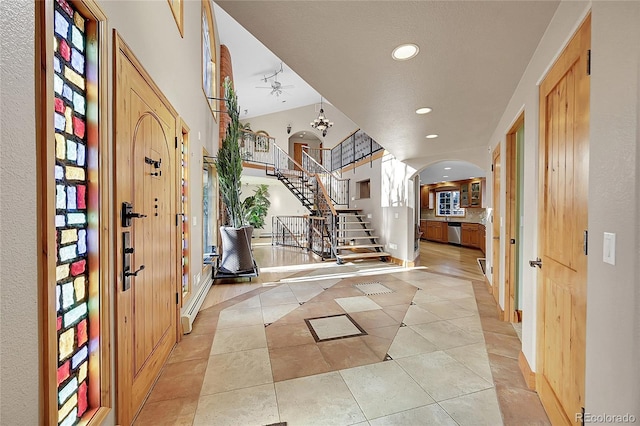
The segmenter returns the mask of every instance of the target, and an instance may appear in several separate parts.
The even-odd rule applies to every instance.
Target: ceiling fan
[[[270,94],[278,97],[285,92],[286,89],[291,89],[295,87],[294,85],[282,85],[282,83],[277,80],[277,75],[283,72],[283,64],[281,63],[280,69],[273,72],[273,74],[268,76],[266,74],[261,80],[265,83],[269,83],[269,80],[273,78],[274,79],[270,82],[270,86],[256,86],[256,88],[267,89],[271,89]]]

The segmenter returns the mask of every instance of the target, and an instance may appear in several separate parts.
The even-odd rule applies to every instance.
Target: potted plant
[[[255,229],[264,229],[265,221],[270,205],[268,187],[266,184],[260,184],[257,189],[254,190],[254,195],[248,197],[242,202],[243,206],[245,218],[245,221]]]
[[[222,243],[222,256],[219,266],[219,273],[237,275],[249,273],[256,273],[256,268],[251,251],[251,237],[252,229],[245,220],[244,208],[240,198],[241,194],[241,179],[243,164],[239,141],[242,136],[241,126],[239,122],[239,110],[235,91],[228,77],[223,84],[224,89],[226,108],[230,118],[224,139],[215,159],[220,192],[224,203],[227,215],[226,225],[220,228]]]

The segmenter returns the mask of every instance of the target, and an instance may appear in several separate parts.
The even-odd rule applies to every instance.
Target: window
[[[182,123],[182,135],[180,147],[181,149],[180,161],[181,179],[181,193],[180,193],[182,225],[181,234],[181,266],[182,280],[181,284],[182,288],[182,307],[188,298],[191,291],[189,257],[190,259],[189,205],[190,201],[188,197],[189,191],[188,185],[189,169],[188,165],[189,157],[189,148],[188,129],[183,121]]]
[[[217,173],[212,159],[204,149],[203,151],[203,214],[202,218],[203,238],[203,252],[205,264],[203,264],[203,269],[212,254],[216,254],[216,248],[217,242],[218,204]]]
[[[100,423],[106,415],[110,404],[109,313],[109,252],[107,227],[109,206],[106,200],[108,176],[106,121],[103,116],[106,112],[106,17],[92,0],[77,1],[57,0],[53,2],[37,2],[41,16],[52,16],[53,20],[43,22],[38,29],[42,55],[38,57],[41,64],[36,73],[37,87],[42,87],[36,104],[42,105],[39,130],[41,175],[39,192],[42,196],[41,246],[48,248],[41,254],[43,311],[43,399],[45,424],[72,425],[90,422]]]
[[[366,180],[357,182],[357,198],[360,199],[365,199],[370,198],[370,180],[368,179]]]
[[[211,111],[215,120],[217,120],[216,113],[217,109],[217,95],[216,60],[216,51],[215,34],[212,5],[210,0],[202,0],[202,66],[203,90]]]
[[[184,24],[183,11],[184,9],[183,0],[168,0],[169,5],[179,30],[181,36],[184,37]]]
[[[436,216],[451,216],[464,217],[466,212],[464,208],[460,208],[460,191],[441,191],[436,193],[436,199],[437,205]]]

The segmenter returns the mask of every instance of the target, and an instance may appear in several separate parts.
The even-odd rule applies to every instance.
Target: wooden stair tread
[[[361,209],[357,209],[343,208],[339,208],[341,209],[336,209],[336,211],[338,214],[345,213],[355,213],[360,212],[363,210]]]
[[[340,237],[339,236],[338,241],[344,241],[362,239],[374,239],[381,238],[378,236],[355,236],[353,237]]]
[[[340,221],[339,224],[367,224],[372,223],[369,221]]]
[[[356,232],[354,231],[361,232],[370,232],[375,230],[372,228],[353,228],[351,229],[339,229],[338,232]]]
[[[335,257],[340,260],[358,259],[365,258],[388,257],[392,256],[388,253],[384,252],[368,252],[364,253],[356,253],[343,255],[339,254]]]
[[[385,246],[382,244],[361,244],[359,245],[340,245],[335,248],[339,250],[354,249],[375,248],[381,248]]]

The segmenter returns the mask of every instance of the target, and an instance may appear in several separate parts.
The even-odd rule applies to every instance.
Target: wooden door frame
[[[518,262],[518,257],[517,248],[519,243],[518,238],[518,215],[516,199],[518,190],[517,143],[517,137],[516,132],[524,123],[524,112],[522,112],[511,127],[506,136],[506,187],[505,208],[506,212],[505,217],[505,278],[505,305],[503,321],[520,322],[519,316],[516,311],[515,292],[517,285],[516,263]],[[515,240],[518,244],[511,244],[511,240]]]
[[[176,151],[176,171],[175,175],[176,181],[176,211],[179,208],[182,219],[186,216],[188,225],[190,223],[189,219],[190,211],[189,207],[191,199],[187,196],[186,208],[183,204],[181,197],[182,189],[181,178],[182,166],[182,143],[186,144],[187,152],[187,161],[185,174],[187,183],[187,190],[189,190],[190,176],[190,164],[191,156],[189,155],[190,149],[190,129],[182,117],[178,117],[178,121],[179,125],[176,130],[182,140],[178,139],[179,155]],[[182,268],[182,238],[178,238],[176,242],[176,253],[179,254],[180,262],[176,262],[177,276],[180,277],[179,289],[180,301],[179,306],[184,307],[186,302],[192,295],[192,270],[191,266],[193,257],[191,240],[192,242],[191,233],[187,231],[186,235],[188,251],[187,263],[188,277],[188,290],[186,294],[183,294],[181,285],[183,273]],[[182,333],[178,332],[177,337],[178,343],[181,339]],[[180,237],[182,236],[182,222],[181,225]]]
[[[501,318],[505,315],[500,305],[500,290],[499,286],[500,270],[500,235],[501,231],[500,222],[500,180],[502,172],[500,174],[499,179],[495,179],[496,158],[501,156],[501,143],[499,142],[492,152],[492,159],[493,197],[492,234],[492,260],[491,264],[492,278],[492,293],[497,304],[497,308]],[[496,258],[498,261],[496,265]]]
[[[575,61],[575,55],[578,55],[578,60],[582,60],[583,56],[579,52],[583,51],[585,39],[580,32],[588,28],[589,50],[591,37],[591,12],[590,10],[561,51],[559,56],[552,64],[539,87],[539,138],[538,161],[538,227],[537,232],[539,257],[543,259],[546,228],[544,200],[546,196],[545,176],[546,170],[544,145],[545,141],[547,112],[545,91],[546,82],[551,80],[557,81]],[[537,273],[536,285],[537,309],[536,338],[536,389],[545,410],[552,424],[572,424],[577,421],[573,419],[567,419],[563,407],[558,398],[548,386],[544,377],[545,341],[545,323],[544,278],[542,273]],[[588,182],[580,182],[585,197],[578,208],[588,212]],[[586,288],[587,263],[585,255],[583,270],[585,277],[585,292]],[[571,45],[580,33],[581,41],[579,46]],[[579,69],[587,70],[586,61]],[[587,112],[586,121],[589,122],[589,116]],[[584,166],[588,169],[588,160]],[[585,317],[585,335],[586,333],[586,315]],[[589,136],[587,123],[587,137]],[[583,386],[584,384],[584,373],[583,371]],[[587,100],[587,111],[589,103]]]
[[[174,128],[176,141],[182,128],[179,115],[134,54],[116,29],[113,29],[113,97],[112,101],[113,115],[113,155],[114,159],[112,163],[114,200],[113,206],[114,232],[113,238],[116,243],[116,257],[114,261],[114,295],[115,356],[116,403],[116,423],[123,423],[123,416],[127,419],[132,421],[139,412],[131,413],[128,402],[132,389],[128,374],[130,369],[122,367],[121,358],[126,358],[128,345],[122,341],[127,335],[124,331],[124,327],[119,327],[121,311],[126,311],[129,304],[121,302],[122,297],[119,290],[122,286],[122,280],[120,272],[122,269],[121,258],[118,254],[121,227],[118,221],[120,217],[120,206],[117,202],[117,170],[118,146],[117,139],[119,124],[117,118],[119,76],[117,71],[119,62],[123,58],[133,65],[154,93],[175,118]],[[174,326],[176,343],[180,336],[180,305],[176,302]],[[174,289],[177,294],[181,293],[180,281],[175,278]],[[178,192],[175,187],[177,178],[177,170],[174,166],[174,191]],[[174,229],[176,241],[178,238],[178,228],[177,225]],[[177,209],[174,195],[174,210]],[[174,269],[174,275],[178,267],[177,265]]]
[[[56,185],[54,170],[55,166],[53,61],[54,53],[54,0],[36,1],[34,18],[35,78],[35,136],[37,144],[36,155],[36,174],[38,219],[36,228],[39,250],[36,262],[38,277],[39,349],[39,408],[39,422],[43,425],[58,425],[58,343],[56,297],[56,229],[53,219],[56,213],[55,203]],[[109,190],[111,160],[109,154],[108,124],[109,120],[107,71],[108,43],[107,16],[94,0],[70,0],[71,4],[85,17],[90,19],[85,24],[85,33],[99,59],[95,65],[87,65],[94,75],[87,78],[88,87],[95,91],[91,99],[87,98],[87,105],[94,106],[98,114],[94,133],[89,137],[96,138],[97,164],[91,167],[97,173],[86,182],[94,187],[91,191],[97,194],[96,218],[95,230],[98,243],[94,249],[95,265],[89,267],[96,270],[92,273],[97,291],[91,298],[98,301],[94,320],[98,323],[99,345],[90,358],[97,354],[99,391],[95,407],[90,407],[88,411],[95,410],[88,425],[100,425],[112,410],[112,375],[110,303],[112,298],[110,261],[111,243],[110,239],[111,229]]]

